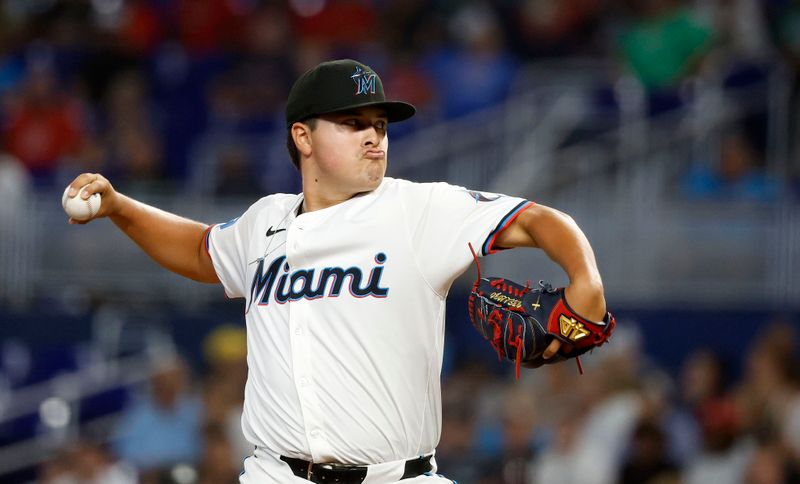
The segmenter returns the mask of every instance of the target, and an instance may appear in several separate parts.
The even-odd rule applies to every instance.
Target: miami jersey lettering
[[[481,248],[481,255],[494,252],[497,235],[531,203],[514,197],[475,192],[443,183],[420,184],[386,177],[378,189],[325,209],[298,215],[303,195],[276,194],[260,199],[235,221],[211,227],[207,236],[207,248],[227,296],[245,298],[249,371],[242,422],[248,441],[273,453],[321,462],[387,462],[433,452],[439,440],[441,421],[440,385],[446,295],[454,279],[473,263],[468,244]],[[370,89],[368,72],[354,74],[359,89]]]
[[[389,292],[388,288],[379,287],[383,269],[382,264],[386,262],[386,254],[378,253],[375,257],[376,266],[371,269],[368,279],[362,288],[363,271],[358,267],[352,267],[345,269],[338,267],[327,267],[315,274],[316,269],[299,269],[289,273],[289,266],[285,261],[285,255],[274,259],[265,271],[264,259],[259,260],[258,266],[253,277],[249,302],[251,303],[257,299],[259,305],[267,305],[272,297],[278,304],[301,299],[316,299],[324,297],[338,297],[346,281],[350,294],[355,297],[386,297]],[[278,276],[280,266],[282,274]]]

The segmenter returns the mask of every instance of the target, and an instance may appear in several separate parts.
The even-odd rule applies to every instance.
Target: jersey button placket
[[[312,366],[309,336],[307,305],[309,301],[302,299],[291,302],[290,321],[292,332],[293,359],[295,383],[296,389],[300,400],[306,435],[313,460],[323,460],[325,455],[330,455],[328,443],[324,440],[321,429],[323,422],[317,393],[313,383]]]

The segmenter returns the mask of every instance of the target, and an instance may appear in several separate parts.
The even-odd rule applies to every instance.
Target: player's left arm
[[[546,206],[534,204],[522,212],[506,229],[501,232],[495,242],[495,247],[511,248],[520,247],[531,247],[541,249],[566,272],[569,280],[565,296],[571,307],[579,314],[590,320],[600,321],[606,316],[606,306],[603,285],[593,251],[588,240],[571,216]]]

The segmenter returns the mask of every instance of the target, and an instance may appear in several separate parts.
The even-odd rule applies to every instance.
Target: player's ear
[[[311,127],[304,123],[297,122],[292,125],[291,130],[292,137],[299,153],[308,157],[311,153]]]

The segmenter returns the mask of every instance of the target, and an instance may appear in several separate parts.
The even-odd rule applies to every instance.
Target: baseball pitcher
[[[291,89],[286,110],[287,144],[292,161],[302,176],[302,194],[272,194],[257,201],[237,219],[209,226],[170,214],[124,196],[99,174],[81,174],[70,185],[69,196],[102,194],[102,206],[94,218],[107,217],[159,264],[197,282],[221,283],[228,297],[245,298],[249,370],[242,421],[244,434],[254,447],[240,478],[241,484],[294,483],[451,483],[438,473],[434,456],[441,429],[440,376],[444,344],[445,300],[452,282],[474,262],[469,247],[473,247],[476,257],[515,247],[538,247],[563,268],[571,281],[565,289],[534,288],[491,277],[478,280],[470,300],[472,322],[500,353],[522,366],[534,366],[576,355],[605,341],[614,323],[605,307],[602,282],[590,244],[571,218],[553,209],[515,197],[477,192],[444,183],[418,183],[385,177],[389,152],[388,124],[412,117],[416,108],[404,102],[386,100],[380,78],[369,66],[349,59],[322,63],[301,76]]]

